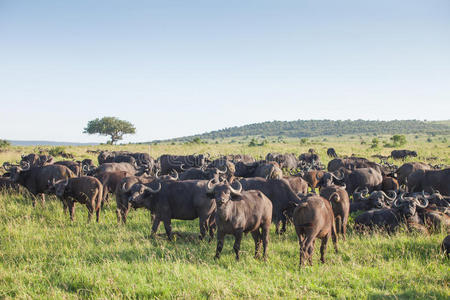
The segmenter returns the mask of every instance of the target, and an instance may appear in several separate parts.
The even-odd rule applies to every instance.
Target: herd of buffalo
[[[75,202],[87,205],[89,221],[95,211],[98,223],[103,205],[109,201],[111,195],[115,194],[118,223],[126,223],[130,208],[147,208],[152,214],[152,233],[156,233],[162,221],[168,238],[172,239],[171,220],[199,220],[200,240],[209,234],[211,240],[217,230],[216,259],[220,256],[224,242],[224,236],[228,234],[235,236],[234,251],[238,260],[242,234],[250,232],[255,242],[255,257],[260,257],[260,249],[262,244],[262,258],[266,257],[270,225],[275,224],[277,234],[283,234],[289,221],[294,224],[300,246],[300,266],[306,262],[312,264],[315,239],[321,239],[321,261],[324,262],[327,243],[331,236],[336,253],[338,236],[345,240],[349,214],[355,211],[354,230],[385,230],[391,234],[401,227],[425,233],[443,228],[450,229],[450,168],[441,168],[420,162],[409,162],[397,167],[382,159],[380,163],[356,156],[339,157],[331,147],[327,152],[332,159],[326,168],[320,161],[319,155],[312,149],[298,157],[292,154],[268,153],[264,160],[256,160],[248,155],[228,155],[213,159],[208,155],[163,155],[156,159],[145,153],[134,153],[123,151],[98,151],[98,166],[90,159],[79,161],[55,161],[52,156],[35,154],[23,155],[21,161],[14,164],[4,163],[5,174],[0,179],[0,190],[21,190],[23,185],[32,195],[34,207],[39,196],[44,204],[46,194],[55,194],[63,203],[64,211],[68,211],[73,221]],[[395,159],[403,159],[407,156],[418,156],[414,151],[396,150],[390,155]],[[450,235],[442,243],[443,250],[449,254]]]

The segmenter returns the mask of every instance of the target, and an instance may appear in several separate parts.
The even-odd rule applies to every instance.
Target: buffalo
[[[96,221],[99,222],[100,207],[103,199],[103,187],[100,181],[94,177],[86,176],[63,179],[57,181],[53,179],[51,187],[54,191],[57,197],[63,201],[64,205],[68,207],[71,221],[74,221],[75,202],[85,204],[88,210],[88,223],[91,220],[93,212],[96,211]]]
[[[298,237],[300,248],[300,267],[307,259],[311,266],[314,249],[315,238],[320,238],[322,241],[320,250],[322,263],[325,263],[325,254],[329,238],[332,237],[336,253],[338,252],[337,243],[337,238],[333,211],[331,205],[327,200],[320,196],[316,195],[307,197],[300,203],[295,203],[296,207],[293,214],[293,219],[296,232]]]
[[[432,192],[435,190],[437,190],[444,195],[450,196],[450,168],[442,170],[418,170],[409,175],[407,179],[408,192],[419,192],[423,190],[427,192]]]
[[[393,150],[391,153],[391,157],[394,159],[404,159],[409,156],[413,157],[417,157],[417,153],[416,151],[406,150]]]
[[[285,212],[289,212],[291,207],[290,202],[297,203],[301,202],[299,198],[290,187],[289,182],[283,179],[271,179],[267,180],[262,178],[244,178],[239,180],[244,190],[258,190],[264,193],[271,201],[273,205],[273,214],[272,219],[275,223],[276,227],[276,233],[283,234],[286,230],[286,223],[287,221]],[[279,227],[281,221],[282,225],[281,231]]]
[[[44,194],[48,192],[49,186],[49,182],[56,180],[66,179],[76,177],[76,175],[68,168],[64,166],[60,165],[50,165],[46,166],[40,167],[35,167],[25,166],[27,167],[13,166],[8,169],[12,177],[10,177],[12,181],[21,185],[25,187],[33,196],[32,203],[34,207],[36,204],[36,196],[40,193],[43,205],[45,202],[45,198]]]
[[[207,188],[208,180],[187,180],[185,181],[167,181],[159,182],[159,187],[155,190],[147,186],[143,187],[142,191],[129,199],[132,206],[136,206],[145,207],[151,210],[155,217],[152,227],[152,234],[156,233],[161,221],[165,224],[164,225],[168,239],[172,239],[171,219],[188,220],[193,220],[199,218],[200,230],[200,239],[203,239],[209,227],[211,239],[214,233],[213,228],[214,213],[216,208],[214,200],[208,198],[205,192]]]
[[[263,246],[263,258],[266,259],[266,253],[269,240],[269,234],[272,216],[272,202],[260,191],[253,190],[249,191],[242,191],[242,187],[238,181],[239,188],[235,189],[227,183],[229,182],[212,184],[212,180],[208,182],[206,193],[215,200],[217,209],[216,212],[217,238],[217,246],[215,259],[219,259],[224,243],[224,238],[226,234],[232,234],[235,238],[235,242],[233,248],[236,255],[236,260],[239,260],[239,255],[241,240],[244,233],[252,232],[251,233],[255,243],[255,258],[259,258],[259,253],[261,242]]]
[[[185,156],[173,155],[163,154],[159,159],[161,167],[161,174],[165,175],[170,173],[175,170],[175,171],[180,172],[182,171],[182,167],[187,168],[197,167],[201,167],[205,164],[206,160],[205,156],[201,154],[197,155],[189,155]]]
[[[327,154],[329,157],[333,157],[334,158],[338,157],[338,156],[334,148],[328,148],[327,150]]]
[[[330,186],[322,188],[319,195],[326,199],[331,203],[335,219],[336,227],[337,234],[341,234],[344,240],[346,239],[346,230],[350,209],[350,202],[349,197],[345,189],[339,186],[334,185],[330,185]]]
[[[401,224],[414,223],[421,223],[416,212],[417,207],[424,208],[428,205],[428,201],[425,199],[419,200],[415,197],[408,197],[404,198],[402,193],[399,199],[395,200],[391,208],[376,209],[367,211],[355,218],[355,224],[359,227],[369,227],[367,228],[381,227],[386,229],[390,233],[394,232]]]

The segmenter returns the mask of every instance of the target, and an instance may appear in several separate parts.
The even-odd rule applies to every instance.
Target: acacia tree
[[[84,129],[83,133],[92,134],[97,134],[109,136],[112,138],[108,143],[115,144],[117,141],[122,140],[124,134],[134,134],[136,131],[134,125],[127,121],[119,119],[115,117],[104,117],[101,119],[97,118],[88,122],[87,126]]]

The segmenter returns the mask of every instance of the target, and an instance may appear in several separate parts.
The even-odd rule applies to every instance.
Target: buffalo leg
[[[96,209],[96,221],[98,224],[99,220],[99,217],[101,208],[97,208],[99,209]]]
[[[328,234],[323,238],[322,238],[320,250],[321,258],[321,262],[324,263],[325,263],[325,253],[327,248],[327,244],[330,236],[330,234]]]
[[[91,221],[94,210],[94,209],[90,203],[88,203],[86,204],[88,211],[88,224]]]
[[[199,221],[200,233],[199,237],[200,241],[201,239],[202,241],[205,236],[207,231],[207,217],[206,219],[203,217],[199,217]]]
[[[243,233],[243,231],[241,230],[237,230],[234,235],[235,237],[235,242],[233,246],[233,248],[235,252],[236,256],[236,260],[239,261],[239,254],[241,241]]]
[[[256,230],[251,232],[253,238],[255,243],[255,258],[259,258],[259,254],[261,246],[261,235],[259,229]]]
[[[170,241],[172,240],[172,231],[171,220],[170,218],[168,219],[163,220],[164,225],[166,233],[167,236]]]
[[[215,259],[219,259],[220,258],[220,254],[223,248],[224,243],[224,239],[225,235],[222,231],[218,230],[217,235],[217,243]]]
[[[161,220],[159,216],[157,215],[154,220],[152,227],[152,234],[156,234],[157,230],[158,232],[159,225]]]
[[[72,222],[74,221],[74,217],[75,209],[74,202],[69,200],[67,204],[69,211],[70,218]]]
[[[262,235],[261,233],[263,248],[263,255],[264,261],[267,257],[267,248],[269,241],[270,221],[268,225],[267,223],[267,226],[263,226],[262,229]]]

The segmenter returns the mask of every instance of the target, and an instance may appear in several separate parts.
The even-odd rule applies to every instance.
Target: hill
[[[14,146],[83,146],[98,145],[98,143],[86,143],[68,142],[48,141],[43,141],[13,140],[7,140]]]
[[[362,120],[297,120],[295,121],[271,121],[227,128],[196,135],[171,139],[173,141],[186,141],[194,138],[207,139],[216,139],[232,137],[249,136],[279,136],[295,138],[334,135],[357,134],[413,134],[417,133],[436,134],[450,134],[450,121],[431,121],[409,120],[378,121]]]

